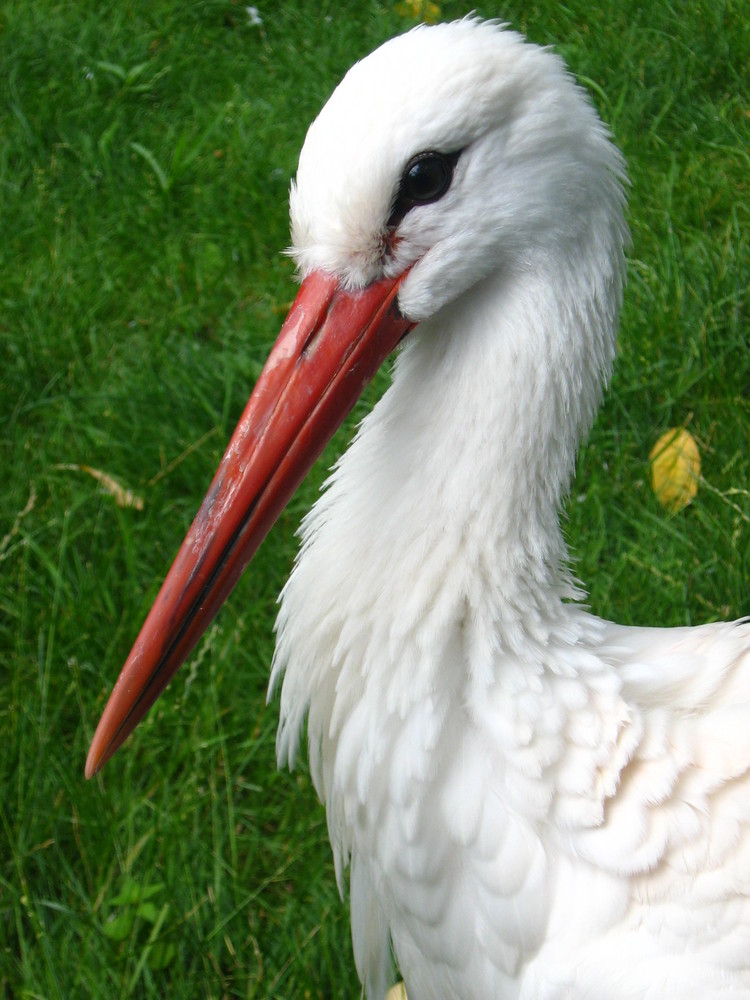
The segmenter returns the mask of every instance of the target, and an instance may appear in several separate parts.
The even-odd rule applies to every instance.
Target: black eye
[[[407,164],[402,175],[394,205],[388,223],[388,228],[394,228],[412,207],[438,201],[448,190],[452,181],[454,170],[461,151],[447,154],[433,151],[427,151],[415,155]]]
[[[414,203],[426,203],[436,200],[442,196],[449,186],[452,176],[453,165],[442,154],[428,153],[423,153],[412,159],[406,168],[402,177],[400,194],[405,199]]]

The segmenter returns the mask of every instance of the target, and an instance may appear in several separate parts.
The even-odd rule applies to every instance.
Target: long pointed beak
[[[85,777],[91,778],[124,742],[176,673],[220,608],[291,496],[380,365],[414,324],[401,315],[396,299],[404,275],[353,291],[343,290],[332,275],[314,271],[304,280],[204,500],[151,609],[109,699],[94,736],[86,762]]]

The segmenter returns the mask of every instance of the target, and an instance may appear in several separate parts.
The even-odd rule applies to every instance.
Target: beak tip
[[[84,776],[87,781],[91,780],[99,771],[103,763],[101,756],[96,746],[96,740],[95,738],[90,747],[86,761],[84,771]]]
[[[101,722],[95,733],[90,745],[84,769],[84,776],[87,781],[91,780],[95,775],[99,773],[116,748],[107,743],[103,733],[101,731],[102,727]]]

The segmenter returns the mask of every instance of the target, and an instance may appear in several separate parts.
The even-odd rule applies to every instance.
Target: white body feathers
[[[389,43],[351,70],[309,131],[292,197],[293,251],[303,273],[322,267],[355,286],[412,267],[398,299],[404,315],[419,322],[396,361],[392,386],[363,424],[304,526],[301,554],[283,594],[273,684],[283,678],[278,757],[293,760],[307,715],[312,775],[326,807],[339,880],[350,863],[352,927],[357,967],[371,1000],[381,999],[389,982],[392,944],[411,1000],[725,1000],[750,996],[750,625],[730,624],[671,630],[625,628],[597,619],[578,604],[557,515],[573,474],[577,444],[590,426],[611,368],[624,270],[623,164],[595,113],[557,57],[492,24],[468,20],[409,33]],[[400,173],[411,156],[429,149],[462,150],[448,194],[405,215],[391,247],[386,225]]]

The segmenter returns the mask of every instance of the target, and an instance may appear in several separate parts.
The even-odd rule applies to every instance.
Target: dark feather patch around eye
[[[455,168],[461,152],[445,153],[434,151],[426,151],[418,154],[410,159],[403,171],[394,203],[387,225],[390,230],[396,228],[410,208],[438,201],[450,188]]]

